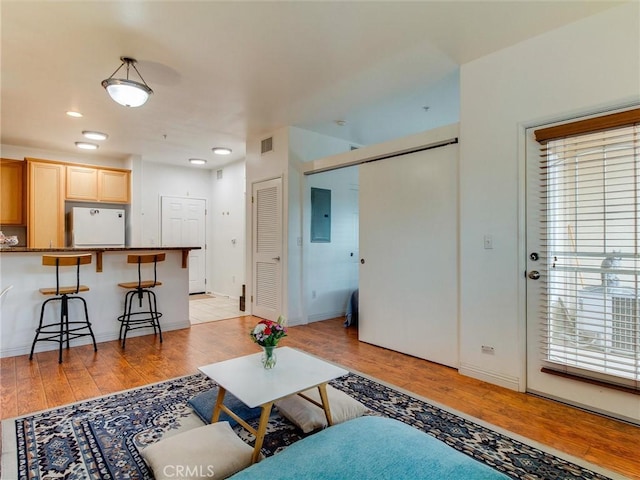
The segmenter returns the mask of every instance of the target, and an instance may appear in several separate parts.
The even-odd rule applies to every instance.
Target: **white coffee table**
[[[303,395],[299,396],[324,409],[328,424],[332,424],[330,409],[326,389],[326,385],[330,380],[345,375],[348,371],[295,349],[288,347],[277,348],[277,365],[272,369],[264,369],[260,361],[261,353],[240,357],[200,367],[198,369],[219,385],[218,395],[211,422],[217,422],[221,411],[225,412],[256,437],[252,462],[258,461],[271,410],[275,401],[317,387],[321,398],[321,403]],[[227,390],[250,408],[258,407],[262,408],[258,429],[254,429],[222,403]]]

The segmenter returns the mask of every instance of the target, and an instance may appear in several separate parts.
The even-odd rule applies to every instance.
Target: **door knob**
[[[531,279],[536,280],[540,278],[540,274],[538,271],[534,270],[530,272],[529,271],[528,277]]]
[[[365,264],[365,261],[363,257],[360,261],[361,264]]]
[[[275,256],[277,257],[272,257],[272,259],[278,261],[280,260],[280,256]]]

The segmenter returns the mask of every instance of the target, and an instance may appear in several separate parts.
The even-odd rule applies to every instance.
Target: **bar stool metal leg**
[[[56,287],[39,289],[43,295],[56,295],[44,301],[41,308],[39,321],[31,348],[29,357],[32,361],[36,343],[42,341],[58,342],[58,361],[62,364],[62,355],[64,344],[69,350],[71,340],[85,336],[91,336],[95,352],[97,349],[97,343],[89,319],[87,303],[83,297],[71,294],[89,291],[88,287],[80,284],[80,265],[85,265],[91,263],[92,254],[61,255],[43,255],[43,266],[56,266]],[[72,286],[60,286],[60,267],[76,267],[76,283]],[[57,322],[45,324],[44,317],[47,305],[55,301],[60,301],[60,314]],[[83,303],[84,319],[71,320],[69,303],[73,300],[79,300]]]
[[[143,328],[153,328],[154,335],[159,335],[159,341],[163,342],[160,320],[162,313],[158,312],[156,295],[152,289],[163,284],[157,280],[157,263],[165,260],[165,253],[150,253],[146,254],[129,254],[126,262],[137,265],[138,281],[121,283],[117,285],[128,290],[125,297],[123,314],[117,318],[121,322],[119,338],[122,348],[125,348],[128,331]],[[142,280],[142,268],[142,264],[153,264],[153,280]],[[137,296],[137,306],[134,310],[133,303]]]

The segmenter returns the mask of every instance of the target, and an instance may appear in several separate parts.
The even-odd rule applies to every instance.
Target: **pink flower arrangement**
[[[253,341],[261,346],[276,346],[280,339],[287,335],[286,320],[283,316],[279,316],[278,321],[266,320],[262,320],[251,330],[250,335]]]

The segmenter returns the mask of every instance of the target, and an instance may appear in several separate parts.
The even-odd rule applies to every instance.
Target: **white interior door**
[[[252,207],[253,227],[253,300],[252,311],[253,315],[272,320],[276,320],[282,312],[282,212],[282,180],[278,178],[271,180],[257,183],[253,185],[252,195],[253,201]]]
[[[458,261],[457,190],[457,145],[442,147],[365,164],[360,167],[360,249],[359,338],[363,341],[454,367],[458,366],[458,288],[457,281]]]
[[[163,196],[161,200],[161,246],[200,246],[201,250],[191,250],[189,254],[189,293],[200,293],[206,291],[206,201],[202,199],[196,199],[185,197],[177,197]]]

